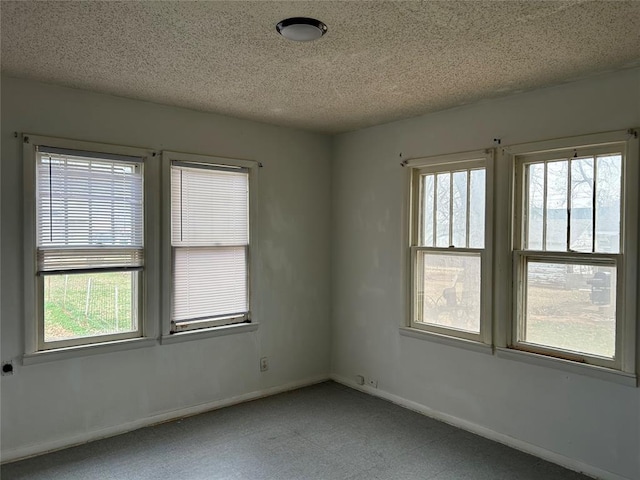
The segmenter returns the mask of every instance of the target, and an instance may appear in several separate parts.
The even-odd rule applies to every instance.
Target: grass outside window
[[[49,275],[44,277],[44,338],[46,342],[52,342],[82,337],[89,337],[116,334],[136,331],[138,322],[135,304],[138,272],[110,272],[105,273]]]

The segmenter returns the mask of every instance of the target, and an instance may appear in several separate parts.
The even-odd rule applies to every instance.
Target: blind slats
[[[173,246],[240,245],[247,245],[249,240],[248,217],[248,174],[243,172],[177,167],[173,166],[172,171],[172,242]]]
[[[196,166],[191,168],[181,164],[172,166],[171,174],[172,188],[173,297],[173,307],[172,318],[174,322],[215,317],[248,312],[247,258],[249,239],[248,173],[244,170],[207,169]]]
[[[144,264],[143,241],[143,187],[142,166],[138,159],[94,153],[88,153],[55,149],[47,149],[38,153],[37,170],[37,271],[80,270],[96,268],[140,267]]]
[[[183,247],[174,249],[174,264],[173,273],[174,287],[173,320],[177,321],[209,317],[233,313],[248,311],[247,296],[246,247],[228,247],[194,248]]]
[[[142,248],[116,248],[70,249],[38,248],[37,253],[37,261],[38,271],[41,272],[83,269],[123,267],[128,268],[144,266],[144,256]]]

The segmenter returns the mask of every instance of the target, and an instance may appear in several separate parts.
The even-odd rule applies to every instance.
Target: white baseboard
[[[330,374],[331,379],[346,386],[389,401],[393,403],[456,427],[470,432],[548,461],[574,471],[602,480],[632,480],[608,471],[603,470],[575,459],[547,450],[543,448],[492,430],[488,428],[430,408],[419,403],[408,400],[386,391],[364,385],[359,385],[353,380],[334,374]]]
[[[129,422],[56,440],[33,444],[1,452],[0,463],[7,463],[19,460],[109,437],[129,432],[141,428],[233,405],[323,382],[329,380],[329,375],[321,375],[297,381],[224,399],[169,411]]]

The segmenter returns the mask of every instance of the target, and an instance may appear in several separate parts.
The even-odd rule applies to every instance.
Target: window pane
[[[450,173],[437,174],[437,210],[436,215],[437,219],[436,232],[436,247],[449,247],[450,243],[449,231],[450,219],[451,192],[450,185]]]
[[[575,251],[586,252],[592,252],[593,239],[593,158],[584,158],[571,160],[571,201],[570,248]]]
[[[538,163],[536,164],[531,164],[527,166],[528,192],[528,202],[526,216],[527,221],[526,230],[526,248],[533,250],[543,250],[543,223],[545,176],[544,175],[544,163]]]
[[[621,173],[621,155],[615,155],[596,157],[596,225],[595,252],[618,253],[620,244],[620,221]],[[639,188],[636,184],[633,188]]]
[[[468,171],[453,172],[453,190],[452,194],[453,202],[453,245],[456,247],[467,247],[466,239],[467,233],[467,181]]]
[[[423,196],[422,200],[421,231],[421,237],[418,243],[422,246],[434,246],[433,228],[434,212],[434,175],[424,175],[422,178],[422,188]]]
[[[481,261],[480,255],[456,254],[435,254],[422,251],[417,254],[416,321],[446,327],[479,333],[480,329],[480,307]]]
[[[243,313],[248,311],[247,290],[246,247],[206,247],[194,248],[180,247],[174,249],[174,263],[173,267],[174,293],[173,315],[172,320],[191,320],[235,313]]]
[[[44,277],[44,340],[48,342],[69,339],[138,331],[138,325],[136,308],[138,272],[114,272],[109,273],[74,274],[64,275],[48,275]]]
[[[525,217],[525,248],[533,250],[568,251],[606,253],[616,253],[620,252],[622,157],[619,153],[594,157],[571,158],[567,160],[556,160],[526,165],[526,180],[525,191],[527,198]],[[545,164],[547,171],[544,175]]]
[[[612,266],[605,266],[528,261],[526,273],[526,307],[524,332],[520,332],[520,340],[534,344],[605,357],[612,358],[615,352],[616,268]]]
[[[547,186],[546,209],[547,213],[546,224],[546,250],[555,251],[566,251],[567,247],[567,216],[568,172],[568,161],[555,161],[547,163]]]
[[[484,248],[485,238],[485,206],[486,174],[485,169],[478,169],[470,171],[470,201],[469,224],[469,248]]]

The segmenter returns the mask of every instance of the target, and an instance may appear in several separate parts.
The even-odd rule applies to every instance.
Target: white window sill
[[[163,335],[161,338],[161,344],[171,344],[194,340],[250,332],[258,330],[259,323],[253,323],[242,323],[208,328],[190,331],[186,331],[168,335]]]
[[[400,327],[400,334],[403,336],[415,338],[430,341],[441,344],[470,350],[477,352],[489,354],[489,355],[493,354],[493,350],[492,346],[486,344],[471,340],[454,337],[419,329],[407,327]]]
[[[30,365],[85,356],[109,353],[137,348],[149,347],[157,344],[156,338],[135,338],[130,339],[84,345],[54,349],[31,353],[24,354],[22,358],[22,365]]]
[[[618,371],[602,367],[562,359],[524,351],[501,347],[496,347],[496,353],[499,358],[510,360],[514,360],[530,364],[554,369],[596,378],[628,386],[637,387],[637,376],[633,374]]]

